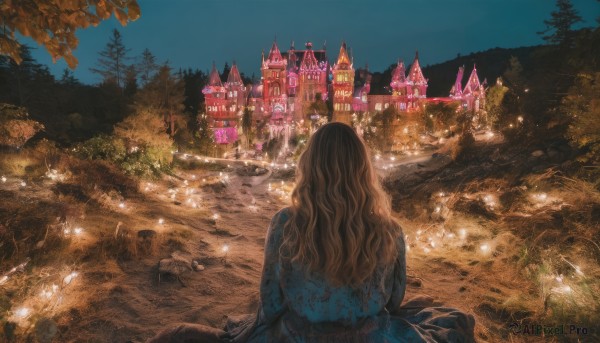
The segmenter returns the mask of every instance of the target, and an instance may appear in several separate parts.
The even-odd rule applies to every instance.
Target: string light
[[[14,313],[17,318],[23,319],[29,316],[31,312],[32,311],[28,308],[26,307],[23,307],[16,309]]]
[[[4,176],[3,177],[2,175],[1,180],[4,184],[7,180],[8,179]]]
[[[158,223],[161,225],[165,224],[164,223],[164,219],[163,218],[159,218]]]
[[[73,279],[77,278],[79,274],[76,272],[72,272],[66,276],[63,280],[63,282],[65,285],[69,285],[73,280]]]

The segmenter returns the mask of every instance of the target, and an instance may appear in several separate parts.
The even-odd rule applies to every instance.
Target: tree
[[[507,86],[504,86],[501,78],[498,78],[497,83],[487,89],[486,95],[485,110],[487,114],[487,124],[493,127],[497,128],[500,121],[500,117],[502,112],[502,103],[505,95],[508,90]]]
[[[123,26],[129,21],[137,20],[140,15],[140,8],[136,0],[98,0],[76,1],[46,0],[21,0],[17,1],[0,1],[0,25],[3,29],[0,33],[0,54],[8,55],[18,64],[22,62],[21,45],[15,36],[16,33],[29,37],[45,47],[54,60],[64,58],[70,68],[74,69],[78,62],[73,53],[79,42],[75,32],[81,28],[86,28],[91,25],[96,26],[103,20],[109,19],[113,14]]]
[[[392,148],[394,136],[394,123],[398,117],[398,111],[392,106],[391,106],[381,112],[376,113],[372,118],[372,124],[373,128],[368,128],[365,134],[365,139],[375,148],[382,152],[388,151]]]
[[[573,25],[582,21],[582,19],[574,8],[570,0],[557,0],[556,5],[557,9],[551,13],[551,18],[543,21],[547,28],[544,31],[538,32],[547,43],[555,44],[567,47],[571,46],[574,36]]]
[[[138,92],[135,98],[135,106],[137,110],[152,110],[158,113],[162,113],[164,117],[165,125],[169,130],[172,138],[176,132],[176,116],[182,115],[184,108],[184,85],[182,79],[171,74],[171,68],[166,62],[149,83]]]
[[[147,85],[152,79],[155,74],[161,67],[156,63],[156,58],[147,47],[142,53],[141,60],[138,65],[137,68],[139,72],[142,86]]]
[[[244,110],[242,117],[242,130],[245,137],[245,141],[246,149],[248,149],[252,140],[253,136],[252,127],[252,111],[246,107]]]
[[[137,79],[138,72],[135,66],[133,65],[128,65],[125,71],[125,76],[124,95],[129,98],[133,97],[137,92],[138,88]]]
[[[123,85],[127,67],[126,63],[129,58],[127,55],[130,49],[126,48],[123,42],[122,36],[118,30],[114,29],[113,33],[105,47],[99,54],[100,54],[98,61],[98,68],[91,68],[90,70],[95,73],[100,75],[103,79],[103,83],[115,83],[120,89]]]
[[[205,155],[212,155],[215,150],[215,146],[214,135],[213,131],[210,129],[207,115],[203,113],[198,115],[197,119],[198,125],[198,130],[195,135],[197,139],[198,143],[198,150]]]

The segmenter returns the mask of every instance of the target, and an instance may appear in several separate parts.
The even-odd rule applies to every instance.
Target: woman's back
[[[266,247],[272,252],[265,252],[269,256],[273,256],[274,261],[268,261],[279,265],[278,273],[273,275],[276,279],[273,283],[278,283],[290,309],[296,314],[310,322],[336,322],[348,325],[352,325],[365,318],[377,316],[383,312],[386,305],[391,298],[394,281],[393,277],[394,265],[382,266],[378,267],[373,275],[359,285],[334,285],[321,273],[311,272],[299,263],[292,263],[284,261],[277,253],[281,246],[281,238],[284,224],[289,218],[289,210],[285,209],[279,213],[280,218],[273,228],[270,233],[273,237],[271,246]],[[398,256],[404,255],[403,246]]]

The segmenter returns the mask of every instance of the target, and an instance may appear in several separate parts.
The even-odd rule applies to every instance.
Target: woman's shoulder
[[[284,223],[290,218],[291,214],[291,209],[290,207],[286,207],[280,210],[273,216],[272,221],[275,224],[282,224]]]

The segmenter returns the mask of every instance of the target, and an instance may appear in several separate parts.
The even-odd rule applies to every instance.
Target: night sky
[[[544,29],[543,19],[548,19],[555,6],[555,0],[344,0],[305,0],[299,1],[277,0],[138,0],[142,10],[142,18],[123,27],[113,18],[94,28],[79,31],[80,44],[74,55],[80,60],[74,75],[84,83],[98,83],[100,78],[88,70],[95,65],[98,52],[104,47],[113,28],[120,29],[132,57],[139,56],[144,48],[149,48],[161,62],[168,60],[174,68],[209,69],[214,60],[220,70],[224,64],[235,59],[242,72],[249,76],[253,73],[259,74],[261,50],[268,52],[275,35],[282,51],[287,49],[293,39],[298,49],[310,40],[317,49],[326,41],[329,59],[333,60],[337,55],[341,41],[345,40],[353,52],[355,66],[363,66],[367,61],[371,70],[381,71],[399,58],[411,62],[417,48],[423,65],[438,63],[461,55],[496,47],[515,47],[541,44],[542,40],[536,32]],[[584,19],[582,26],[596,26],[595,18],[600,14],[600,3],[594,0],[573,0],[574,5]],[[38,61],[49,65],[52,72],[58,76],[66,66],[63,59],[54,64],[43,48],[36,48],[33,54]],[[30,41],[24,40],[27,44],[38,46]]]

